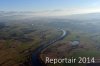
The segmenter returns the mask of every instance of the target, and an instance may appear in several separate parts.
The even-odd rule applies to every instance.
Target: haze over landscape
[[[27,12],[33,12],[30,14],[34,15],[43,16],[47,16],[45,15],[50,16],[60,16],[65,15],[78,14],[89,13],[100,12],[100,1],[98,0],[1,0],[0,3],[1,7],[0,5],[0,11],[9,11],[13,12],[13,13],[17,11],[18,12],[25,12],[29,13]]]
[[[100,0],[0,0],[0,66],[92,66],[100,66]],[[51,62],[52,63],[46,63],[46,57],[53,59],[73,58],[76,58],[76,62],[74,63],[57,63],[55,64]],[[83,60],[79,63],[78,61],[80,60],[79,58],[80,56]]]

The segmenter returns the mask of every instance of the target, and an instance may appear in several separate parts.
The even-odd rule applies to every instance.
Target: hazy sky
[[[82,13],[87,13],[96,12],[100,12],[100,0],[0,0],[0,10],[3,11],[29,11],[40,12],[37,14],[42,14],[40,15],[45,14],[50,14],[53,15],[51,14],[58,15],[73,14]]]

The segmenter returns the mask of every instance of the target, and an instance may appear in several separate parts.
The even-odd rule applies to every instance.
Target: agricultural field
[[[32,66],[32,62],[34,64],[33,60],[35,59],[36,62],[41,62],[42,59],[43,64],[45,63],[46,57],[53,58],[58,58],[56,59],[63,58],[68,58],[75,57],[73,58],[84,57],[88,57],[92,58],[94,57],[96,63],[100,63],[100,61],[98,61],[100,58],[100,31],[98,28],[100,27],[99,18],[96,22],[96,19],[95,22],[90,19],[91,20],[82,20],[76,19],[62,18],[56,17],[58,18],[42,17],[38,17],[21,19],[17,19],[15,18],[19,16],[13,16],[9,17],[5,17],[4,19],[0,19],[0,65],[3,66]],[[46,64],[44,65],[50,66],[80,66],[87,66],[87,63],[81,64],[77,64],[78,61],[79,59],[75,62],[77,63],[72,64],[65,63],[55,64],[49,63],[51,64]],[[64,32],[62,31],[61,30],[61,29],[65,31],[67,34],[62,38],[64,39],[56,40],[61,36],[62,36]],[[37,61],[36,59],[40,60],[41,61]],[[40,66],[42,65],[41,63]]]
[[[46,25],[45,23],[42,23],[44,22],[37,24],[39,23],[31,22],[30,23],[22,22],[20,20],[20,22],[15,21],[17,22],[0,22],[0,66],[13,66],[26,65],[26,66],[30,64],[28,63],[31,59],[31,55],[34,50],[42,44],[40,43],[44,43],[54,38],[59,35],[60,35],[60,32],[58,30]]]
[[[73,58],[85,57],[94,58],[95,63],[100,63],[100,61],[97,60],[100,59],[100,51],[99,53],[100,49],[100,40],[99,42],[100,37],[100,33],[99,31],[95,32],[92,32],[92,29],[89,30],[87,27],[80,28],[76,28],[80,26],[80,25],[78,26],[74,26],[76,25],[75,23],[72,28],[71,26],[72,26],[71,24],[68,28],[65,23],[63,26],[63,30],[64,29],[69,32],[67,36],[63,40],[59,41],[51,46],[47,48],[41,53],[41,57],[44,62],[46,62],[46,57],[53,58],[53,59],[58,58],[56,59],[63,58],[70,58],[75,57]],[[65,65],[72,66],[87,66],[87,63],[79,64],[77,61],[79,61],[79,58],[76,62],[77,63],[70,63],[72,64],[68,63],[70,64],[66,63],[60,63],[62,64],[58,63],[56,64],[50,63],[48,63],[47,66],[67,66]],[[79,43],[78,45],[73,45],[73,44],[76,40],[78,44]],[[84,28],[87,28],[85,31]],[[61,27],[61,24],[57,24],[60,25]],[[69,22],[68,24],[70,24]],[[84,30],[81,30],[82,29]]]

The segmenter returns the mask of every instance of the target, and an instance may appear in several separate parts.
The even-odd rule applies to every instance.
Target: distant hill
[[[30,12],[32,11],[23,12],[9,11],[5,12],[7,11],[0,11],[0,21],[7,20],[5,21],[9,20],[13,20],[26,19],[30,19],[31,20],[36,19],[44,19],[42,18],[46,19],[44,20],[49,19],[48,21],[54,20],[56,21],[59,20],[57,21],[62,21],[66,20],[64,21],[68,20],[72,20],[70,21],[75,20],[79,20],[83,21],[88,20],[93,22],[94,21],[100,21],[100,13],[92,13],[82,14],[78,14],[63,16],[55,16],[57,17],[53,16],[47,16],[49,17],[41,16],[37,15],[38,12]],[[37,18],[37,17],[38,17],[39,18]]]
[[[70,19],[74,19],[85,20],[94,20],[94,19],[98,20],[99,19],[100,21],[100,13],[88,13],[86,14],[78,14],[67,16],[66,18]]]

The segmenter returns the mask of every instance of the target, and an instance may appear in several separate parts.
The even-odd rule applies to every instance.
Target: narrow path
[[[36,49],[35,50],[32,54],[32,66],[47,66],[41,61],[40,56],[41,51],[54,43],[60,40],[61,40],[67,36],[68,34],[65,30],[61,29],[58,29],[63,33],[55,39],[51,40],[44,44],[43,44]]]

